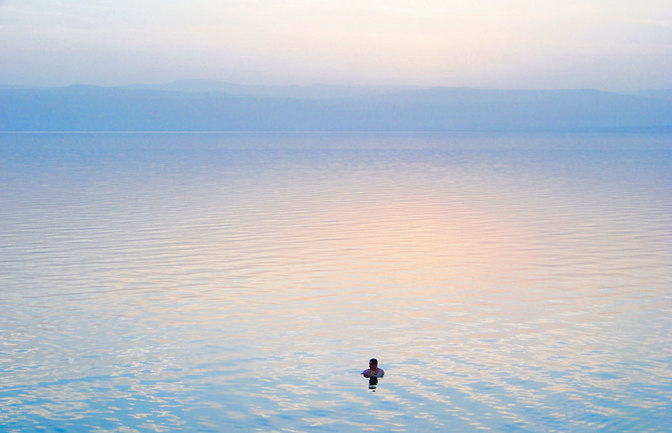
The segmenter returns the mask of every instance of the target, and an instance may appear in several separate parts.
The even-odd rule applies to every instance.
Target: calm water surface
[[[89,432],[323,432],[475,432],[664,432],[672,426],[672,135],[606,135],[534,136],[298,134],[0,134],[0,430],[8,432],[46,431]],[[374,355],[387,373],[373,393],[360,373]]]

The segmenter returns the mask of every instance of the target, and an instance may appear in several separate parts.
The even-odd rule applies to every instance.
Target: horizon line
[[[396,89],[415,90],[442,89],[487,90],[494,91],[526,91],[530,92],[541,91],[564,91],[589,90],[610,93],[635,93],[645,91],[671,91],[672,87],[640,88],[633,90],[610,90],[593,87],[541,87],[537,88],[511,87],[487,87],[451,85],[391,84],[337,84],[318,82],[307,84],[245,84],[221,80],[207,79],[180,79],[164,82],[137,82],[126,84],[95,84],[83,82],[73,82],[69,84],[0,84],[0,89],[54,89],[81,86],[108,88],[124,88],[138,86],[168,86],[179,83],[202,83],[221,84],[239,87],[286,88],[302,88],[325,87],[364,89]],[[162,89],[146,89],[150,90],[164,90]]]
[[[594,127],[582,128],[550,128],[528,129],[471,129],[449,130],[0,130],[0,135],[45,134],[108,134],[112,135],[135,134],[159,134],[163,135],[178,134],[261,134],[381,134],[401,135],[422,134],[559,134],[631,133],[658,133],[667,134],[672,133],[672,125],[661,125],[657,126]]]

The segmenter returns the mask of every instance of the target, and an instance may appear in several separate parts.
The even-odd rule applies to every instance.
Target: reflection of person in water
[[[378,368],[378,363],[377,359],[373,358],[369,360],[369,368],[361,373],[364,377],[371,378],[380,378],[384,376],[384,370],[380,368]]]

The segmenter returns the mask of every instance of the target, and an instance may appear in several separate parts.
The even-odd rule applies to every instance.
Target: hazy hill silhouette
[[[624,94],[590,90],[555,90],[539,91],[448,88],[406,89],[399,88],[319,86],[299,87],[237,86],[224,83],[191,81],[159,86],[102,87],[78,85],[59,88],[0,88],[0,131],[7,131],[536,131],[654,129],[672,129],[672,101],[665,90]]]

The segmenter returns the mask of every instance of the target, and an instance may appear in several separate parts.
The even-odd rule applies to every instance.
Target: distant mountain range
[[[0,131],[442,131],[590,131],[651,130],[672,131],[672,89],[652,90],[629,93],[614,93],[587,89],[575,90],[492,90],[463,88],[369,87],[317,85],[311,86],[243,86],[214,81],[191,80],[161,85],[136,85],[120,87],[102,87],[82,85],[54,88],[36,88],[0,87]]]

